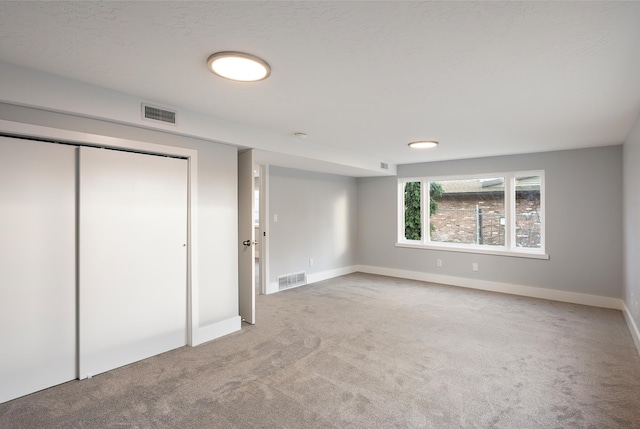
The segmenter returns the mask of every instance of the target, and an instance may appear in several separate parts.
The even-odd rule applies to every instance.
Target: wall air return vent
[[[304,272],[297,273],[280,276],[278,278],[278,284],[279,290],[281,290],[299,286],[305,285],[307,284],[306,273]]]
[[[143,119],[148,120],[161,122],[174,125],[176,124],[176,113],[177,112],[142,103],[142,115]]]

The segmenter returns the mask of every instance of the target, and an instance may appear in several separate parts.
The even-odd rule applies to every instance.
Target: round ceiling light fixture
[[[207,61],[208,67],[211,72],[223,78],[236,81],[249,82],[261,81],[269,77],[271,72],[271,68],[267,62],[256,56],[239,52],[225,51],[212,54]]]
[[[429,149],[434,148],[440,144],[436,141],[413,141],[415,142],[408,143],[408,146],[414,149]]]

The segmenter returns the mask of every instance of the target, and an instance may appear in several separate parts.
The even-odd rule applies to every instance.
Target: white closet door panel
[[[80,331],[80,378],[99,373],[179,347],[186,344],[187,276],[187,160],[83,147],[80,151],[79,293],[80,301],[79,327]]]
[[[2,349],[0,353],[0,403],[77,378],[76,353],[75,205],[75,148],[48,143],[0,137],[0,342]]]

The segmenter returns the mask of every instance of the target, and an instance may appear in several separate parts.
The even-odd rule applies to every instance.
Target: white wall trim
[[[343,267],[324,271],[320,272],[307,274],[307,282],[305,285],[293,286],[282,290],[287,290],[315,283],[326,280],[345,275],[353,273],[359,271],[356,266],[346,266],[348,267]],[[280,292],[277,282],[270,282],[268,285],[268,289],[267,294],[270,294]]]
[[[634,343],[639,354],[640,354],[640,331],[633,318],[631,312],[623,301],[623,314],[628,327],[633,339]]]
[[[192,346],[196,346],[232,333],[241,330],[241,316],[233,316],[233,317],[208,325],[199,328],[194,334]]]
[[[397,242],[394,246],[401,248],[408,248],[426,250],[434,250],[450,252],[467,253],[505,256],[510,257],[537,259],[550,260],[550,254],[538,253],[534,251],[528,251],[522,248],[518,248],[511,250],[502,250],[488,249],[489,245],[484,246],[476,245],[468,245],[445,243],[440,243],[436,244],[433,242],[425,243],[425,244],[417,242],[415,243],[407,241],[405,242]],[[499,246],[491,246],[498,248]]]
[[[282,291],[279,289],[278,282],[269,282],[266,284],[267,288],[265,294],[268,295],[280,292]],[[295,287],[288,288],[283,290],[293,289],[300,286],[293,286]],[[300,285],[303,286],[305,285]]]
[[[307,284],[310,284],[322,281],[341,276],[353,273],[357,271],[356,266],[346,266],[348,267],[343,267],[310,274],[307,275]]]
[[[197,167],[198,151],[180,147],[163,145],[82,132],[61,129],[4,120],[0,120],[0,132],[37,139],[50,140],[57,140],[61,142],[98,145],[106,147],[132,149],[144,152],[186,157],[189,162],[188,231],[189,235],[187,280],[188,286],[188,305],[187,342],[191,347],[195,345],[194,338],[199,336],[199,313],[198,246],[198,176]]]
[[[390,268],[361,265],[355,265],[314,273],[307,274],[307,285],[348,274],[359,272],[428,282],[460,287],[550,300],[620,310],[624,308],[624,303],[621,299],[608,297],[542,288],[515,284],[449,276]],[[269,286],[269,293],[279,292],[277,282],[271,282]]]
[[[594,295],[548,289],[514,284],[434,274],[397,269],[362,265],[355,266],[359,272],[416,280],[474,289],[550,300],[606,308],[622,310],[624,305],[622,299]]]

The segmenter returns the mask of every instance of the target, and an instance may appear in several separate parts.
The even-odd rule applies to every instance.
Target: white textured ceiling
[[[289,138],[296,130],[305,132],[312,143],[370,156],[396,164],[607,145],[622,143],[640,113],[640,2],[263,2],[4,2],[0,3],[0,61],[39,70],[133,95],[143,99],[257,127]],[[241,84],[217,78],[206,69],[207,56],[221,50],[240,50],[260,56],[272,65],[272,77],[260,83]],[[434,138],[442,143],[436,150],[419,152],[408,149],[408,141]]]

